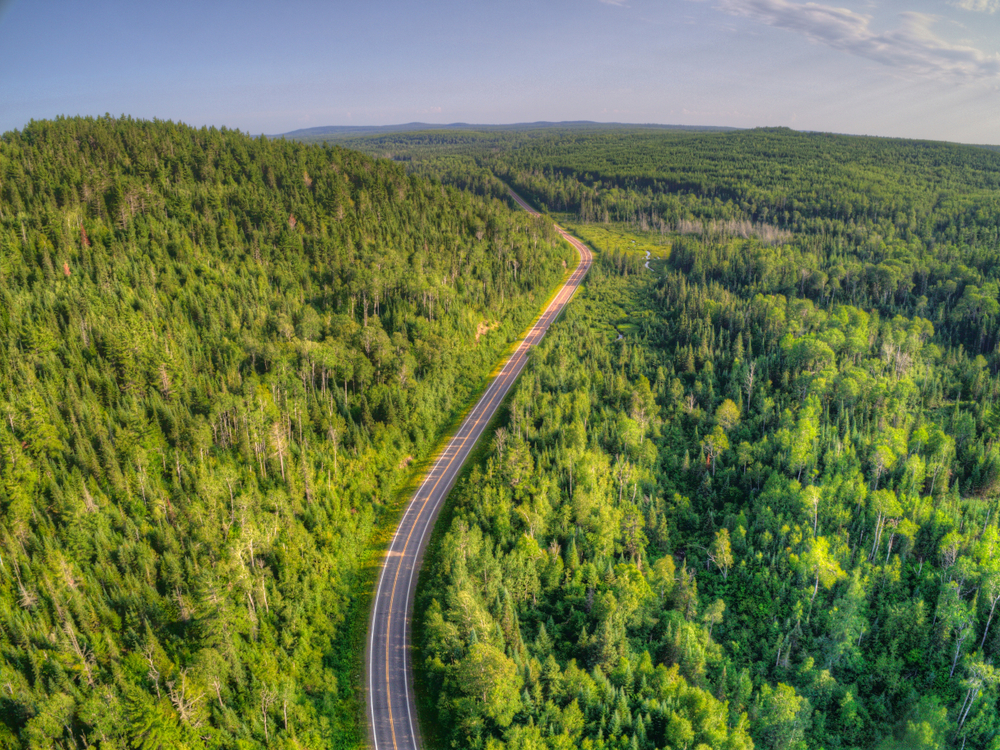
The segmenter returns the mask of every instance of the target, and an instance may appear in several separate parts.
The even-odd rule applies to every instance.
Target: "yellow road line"
[[[519,370],[518,356],[526,365],[527,355],[525,349],[531,347],[530,340],[542,338],[553,320],[575,293],[592,260],[591,250],[560,227],[555,225],[560,234],[580,253],[580,263],[543,313],[522,340],[472,411],[449,442],[414,495],[414,499],[421,493],[436,471],[439,475],[425,495],[399,552],[386,615],[385,644],[386,698],[393,748],[398,750],[392,706],[388,663],[389,659],[389,635],[392,629],[393,607],[399,575],[415,529],[420,523],[429,501],[466,447],[469,439],[491,411],[498,396],[504,397],[509,389],[509,383],[521,373],[507,370],[513,365],[513,370]],[[416,564],[411,564],[406,594],[406,609],[403,633],[404,685],[406,680],[406,648],[407,634],[405,623],[409,608],[409,595]],[[375,598],[372,620],[373,628],[371,639],[374,646],[374,623],[377,615],[378,603],[387,570],[384,566]],[[375,710],[372,702],[373,737],[378,750],[377,730],[374,725]],[[388,557],[392,556],[399,532],[399,527],[390,544]],[[537,214],[512,192],[515,200],[531,213]],[[403,514],[404,520],[414,506],[412,499]],[[427,529],[423,528],[417,547],[415,558]],[[410,729],[414,745],[416,737],[410,717]],[[408,691],[406,696],[408,717],[410,716]],[[444,463],[448,452],[452,456]],[[464,437],[459,437],[464,430]]]
[[[454,446],[456,449],[446,465],[442,468],[434,485],[427,491],[416,517],[413,522],[399,555],[392,587],[390,591],[390,600],[387,616],[387,632],[391,630],[394,599],[398,578],[402,565],[402,558],[405,558],[413,532],[419,523],[428,502],[431,498],[439,485],[463,450],[468,439],[482,420],[482,413],[489,410],[502,388],[497,390],[484,406],[481,400],[469,417],[473,417],[477,410],[479,414],[471,424],[467,419],[460,428],[459,432],[467,428],[466,434],[457,446],[458,434],[453,438],[446,447],[446,451]],[[385,646],[386,684],[388,713],[394,749],[397,747],[391,701],[391,690],[388,666],[389,656],[389,639],[387,636]],[[506,382],[510,378],[504,376],[504,372],[521,351],[523,341],[493,382],[488,390],[493,390],[497,383]],[[441,466],[440,460],[431,468],[431,476]],[[426,485],[422,484],[417,491],[418,495]],[[537,331],[537,325],[532,328],[532,332]]]

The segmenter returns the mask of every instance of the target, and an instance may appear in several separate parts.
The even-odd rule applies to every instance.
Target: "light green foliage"
[[[712,429],[712,432],[703,439],[701,443],[706,459],[710,464],[714,475],[717,460],[719,456],[729,449],[729,440],[721,426],[717,425]]]
[[[722,574],[725,580],[734,561],[730,539],[729,530],[724,528],[717,531],[709,554],[709,558]]]
[[[798,695],[792,686],[779,682],[773,689],[768,685],[762,686],[754,713],[752,729],[754,736],[758,738],[762,747],[778,750],[804,750],[807,746],[804,740],[806,727],[811,707],[806,699]]]
[[[727,433],[739,424],[741,415],[739,407],[730,399],[725,399],[716,410],[715,417],[717,424]]]
[[[458,677],[464,691],[481,701],[481,709],[501,727],[506,727],[520,707],[519,693],[523,683],[514,663],[495,647],[481,643],[474,643],[459,668]]]
[[[825,537],[819,537],[813,540],[808,550],[801,558],[803,565],[809,576],[815,577],[815,584],[812,598],[814,599],[820,584],[828,590],[840,579],[845,575],[838,562],[830,553],[829,539]]]

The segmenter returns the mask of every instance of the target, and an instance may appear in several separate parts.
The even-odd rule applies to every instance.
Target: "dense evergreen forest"
[[[1000,310],[1000,153],[946,144],[760,130],[721,134],[647,133],[446,133],[385,136],[353,144],[491,195],[499,177],[531,196],[603,253],[582,296],[538,348],[484,454],[456,489],[421,587],[420,658],[432,703],[427,724],[443,744],[463,748],[710,749],[719,748],[993,748],[1000,747],[999,628],[1000,368],[997,321]],[[651,269],[630,247],[652,249]]]
[[[351,677],[361,656],[346,653],[345,620],[356,597],[359,562],[397,489],[475,390],[575,257],[544,221],[352,151],[251,138],[238,132],[108,117],[37,122],[0,140],[0,748],[353,748],[365,744]]]
[[[508,183],[563,221],[601,253],[587,287],[540,345],[479,460],[458,484],[421,580],[417,630],[428,736],[454,748],[607,750],[789,748],[999,748],[1000,460],[1000,152],[948,144],[760,130],[724,133],[576,130],[394,134],[345,142],[367,152],[250,138],[237,132],[110,118],[37,122],[0,140],[0,748],[361,747],[350,623],[358,619],[362,564],[397,492],[573,259],[545,219],[533,219],[505,204]]]

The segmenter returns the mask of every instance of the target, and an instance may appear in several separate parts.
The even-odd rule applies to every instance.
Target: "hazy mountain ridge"
[[[731,131],[740,129],[726,126],[702,126],[659,124],[636,124],[612,122],[606,123],[591,121],[538,121],[529,123],[501,124],[481,124],[459,123],[439,124],[416,122],[395,125],[378,126],[374,125],[354,126],[336,125],[315,127],[300,129],[268,137],[308,141],[433,130],[465,130],[490,132],[503,131],[519,131],[549,129],[583,129],[590,130],[613,129],[674,130],[703,131]]]

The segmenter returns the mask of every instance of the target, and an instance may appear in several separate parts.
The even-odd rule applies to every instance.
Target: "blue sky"
[[[0,132],[22,127],[30,120],[65,115],[110,113],[232,127],[253,133],[281,133],[306,126],[424,122],[509,123],[542,120],[585,120],[749,127],[780,124],[798,129],[1000,144],[1000,0],[914,0],[910,2],[797,2],[790,0],[509,0],[498,2],[436,0],[348,2],[201,2],[142,3],[110,1],[0,0]]]

